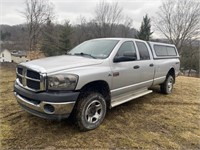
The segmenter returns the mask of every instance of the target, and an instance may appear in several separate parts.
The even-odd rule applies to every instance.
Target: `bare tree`
[[[28,30],[29,46],[29,50],[35,50],[37,46],[39,39],[38,39],[41,33],[42,27],[48,20],[52,20],[53,16],[53,5],[48,2],[50,1],[46,0],[25,0],[25,4],[26,8],[25,8],[24,12],[22,12],[27,22]]]
[[[115,25],[119,24],[120,20],[122,17],[122,8],[120,7],[119,6],[117,2],[110,3],[103,1],[102,1],[98,3],[95,10],[95,18],[94,20],[96,23],[97,30],[100,37],[111,36],[112,36],[114,29]]]
[[[200,57],[200,41],[195,41],[192,39],[191,39],[187,41],[187,44],[184,44],[183,48],[182,49],[182,55],[181,59],[182,71],[187,70],[188,70],[188,76],[192,75],[191,74],[191,71],[194,70],[198,72],[199,72],[200,68],[199,69]]]
[[[92,29],[90,28],[88,28],[88,23],[85,17],[81,16],[80,16],[76,19],[80,21],[80,22],[79,24],[75,26],[75,30],[74,37],[76,40],[74,40],[78,42],[75,44],[79,44],[88,39],[90,39],[90,33]]]
[[[191,39],[195,40],[193,39],[199,38],[200,30],[200,2],[196,0],[165,0],[167,1],[163,1],[162,5],[157,13],[157,16],[154,21],[155,25],[155,28],[163,34],[170,42],[171,43],[175,44],[178,49],[179,53],[181,53],[182,49],[184,43]]]
[[[132,28],[133,21],[130,17],[126,16],[127,17],[124,17],[122,24],[121,33],[121,37],[125,37],[126,38],[131,36],[134,37],[135,35],[134,34],[132,35],[129,34],[133,32],[131,32],[131,26]]]

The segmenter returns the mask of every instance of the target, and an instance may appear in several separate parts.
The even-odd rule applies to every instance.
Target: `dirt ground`
[[[129,102],[114,108],[108,111],[104,121],[100,127],[92,131],[86,132],[80,132],[70,120],[56,121],[52,121],[39,118],[29,114],[20,108],[13,95],[13,82],[15,78],[15,65],[1,65],[0,72],[0,111],[1,131],[0,138],[1,142],[0,149],[55,149],[78,148],[107,148],[156,149],[200,149],[200,93],[200,79],[189,77],[178,77],[173,93],[170,95],[163,95],[159,93],[159,88],[157,87],[153,88],[154,92],[153,93]]]

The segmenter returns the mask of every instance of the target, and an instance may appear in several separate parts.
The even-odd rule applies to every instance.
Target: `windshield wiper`
[[[82,53],[74,53],[74,55],[84,56],[88,56],[95,59],[97,58],[95,57],[90,54],[85,53],[81,52]]]

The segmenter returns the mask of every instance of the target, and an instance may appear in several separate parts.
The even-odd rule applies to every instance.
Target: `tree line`
[[[52,56],[66,53],[70,49],[83,41],[95,38],[110,37],[140,38],[139,39],[155,41],[152,37],[153,32],[151,28],[155,31],[158,32],[167,39],[165,42],[175,44],[181,56],[181,69],[194,69],[199,71],[199,57],[200,45],[198,41],[200,33],[200,2],[193,0],[169,0],[163,1],[156,15],[152,19],[146,14],[143,18],[140,29],[136,30],[133,26],[133,17],[127,16],[123,13],[123,9],[117,2],[109,3],[105,1],[100,1],[94,9],[94,14],[92,19],[88,20],[83,16],[79,16],[79,24],[71,25],[69,20],[66,19],[65,24],[58,24],[53,20],[55,19],[54,6],[47,0],[25,0],[25,8],[22,14],[26,20],[25,24],[16,26],[10,33],[8,27],[5,26],[1,27],[1,40],[8,41],[16,41],[12,43],[7,43],[5,42],[3,46],[21,48],[32,51],[37,50],[42,50],[46,56]]]

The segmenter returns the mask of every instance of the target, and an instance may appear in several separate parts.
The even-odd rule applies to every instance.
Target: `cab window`
[[[136,44],[139,52],[140,58],[140,60],[149,60],[150,58],[149,52],[147,47],[145,43],[137,41],[136,40]]]
[[[129,41],[125,42],[124,42],[119,49],[116,55],[117,57],[124,56],[129,53],[136,57],[137,59],[136,53],[136,49],[133,42]]]

